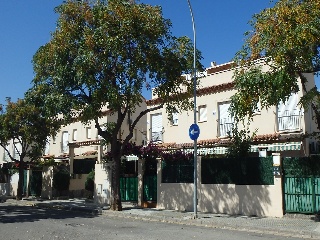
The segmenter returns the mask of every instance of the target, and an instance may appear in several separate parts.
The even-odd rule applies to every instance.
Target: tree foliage
[[[243,119],[247,116],[252,116],[259,101],[262,107],[267,108],[287,99],[291,93],[298,91],[300,85],[305,95],[300,101],[306,109],[311,106],[316,114],[318,126],[320,126],[320,117],[318,109],[319,101],[319,93],[316,88],[311,89],[308,87],[306,73],[314,74],[319,72],[320,68],[320,0],[279,0],[270,8],[264,10],[258,14],[254,15],[251,21],[252,31],[246,33],[246,41],[242,48],[237,54],[235,58],[236,68],[234,78],[238,92],[232,99],[232,109],[234,116],[238,119]],[[260,66],[265,64],[269,67],[268,72]]]
[[[94,192],[94,186],[95,172],[93,169],[88,175],[86,180],[85,183],[85,189],[91,192]]]
[[[256,134],[256,131],[251,134],[249,128],[243,129],[240,130],[236,127],[234,127],[229,135],[231,142],[228,147],[226,152],[226,156],[229,158],[248,157],[250,152],[252,143],[254,138]]]
[[[191,94],[193,86],[191,82],[181,76],[181,74],[190,74],[193,70],[193,46],[189,38],[185,37],[176,38],[170,33],[171,21],[162,17],[161,7],[142,4],[133,4],[132,1],[122,0],[97,1],[93,3],[86,1],[67,0],[55,10],[59,15],[57,27],[48,43],[38,49],[33,59],[35,75],[33,90],[39,96],[45,99],[46,112],[53,117],[62,114],[65,121],[69,121],[75,118],[85,122],[94,120],[99,134],[105,141],[111,145],[111,156],[115,163],[112,185],[113,209],[121,210],[119,177],[120,159],[125,147],[133,135],[133,130],[140,119],[149,112],[166,106],[168,111],[172,111],[178,103],[180,111],[192,107],[191,99],[187,97],[179,98],[179,94],[186,90]],[[131,119],[132,115],[144,100],[142,96],[142,90],[155,88],[155,92],[163,103],[140,112],[136,119]],[[118,119],[112,124],[103,131],[99,122],[99,117],[103,115],[102,109],[106,105]],[[118,135],[125,118],[129,118],[129,134],[119,143]],[[197,60],[202,57],[197,51]],[[202,67],[198,60],[198,67]]]
[[[17,195],[18,200],[22,198],[23,174],[24,164],[25,158],[29,158],[30,161],[37,159],[42,156],[46,143],[47,137],[54,134],[59,129],[59,124],[51,119],[45,117],[41,111],[42,110],[32,103],[24,99],[20,99],[15,102],[13,102],[8,98],[5,106],[1,106],[0,119],[0,145],[4,150],[7,156],[13,161],[19,161],[19,181]],[[9,146],[13,146],[13,152],[9,150]],[[18,156],[13,155],[14,151]]]

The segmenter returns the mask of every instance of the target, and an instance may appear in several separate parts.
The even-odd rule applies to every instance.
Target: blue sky
[[[40,46],[46,44],[50,39],[50,33],[54,31],[56,26],[56,21],[58,16],[54,13],[54,8],[62,3],[62,0],[31,0],[25,1],[17,0],[1,1],[0,23],[0,103],[4,103],[5,97],[11,97],[14,101],[18,98],[22,98],[25,91],[31,87],[31,82],[34,75],[31,61],[34,54]],[[225,1],[203,0],[191,0],[195,18],[197,37],[197,48],[201,50],[204,58],[202,62],[205,67],[209,66],[211,61],[215,61],[220,64],[230,61],[234,55],[242,46],[244,39],[244,32],[250,29],[248,22],[253,14],[259,12],[263,9],[270,6],[270,0],[229,0]],[[193,39],[192,25],[187,0],[141,0],[141,2],[153,5],[162,5],[164,17],[172,20],[172,33],[176,36],[181,36],[186,35]],[[151,97],[147,93],[146,98]]]

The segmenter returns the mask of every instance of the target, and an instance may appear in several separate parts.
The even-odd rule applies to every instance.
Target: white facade
[[[94,143],[92,145],[88,144],[74,149],[75,156],[80,156],[90,151],[98,151],[98,146],[94,142],[101,139],[95,126],[95,122],[93,120],[87,124],[77,121],[62,127],[55,137],[49,139],[49,143],[47,146],[46,151],[47,155],[52,155],[56,157],[67,155],[69,154],[69,143],[84,142],[88,142],[92,141]],[[138,145],[142,145],[146,140],[146,136],[143,134],[145,130],[146,121],[146,115],[140,119],[133,132],[133,136],[131,141],[136,143]],[[107,109],[105,116],[101,117],[99,121],[100,126],[104,129],[104,124],[112,122],[116,122],[116,114],[108,113]],[[125,119],[119,132],[119,138],[120,140],[125,138],[129,132],[128,128],[129,126],[128,121],[129,120]],[[138,115],[142,110],[146,109],[146,103],[144,102],[138,107],[135,113],[132,113],[131,119],[135,120]],[[105,153],[107,150],[107,146],[103,150]]]
[[[275,152],[275,149],[284,147],[283,150],[297,150],[291,154],[304,156],[310,154],[309,144],[313,142],[308,139],[301,141],[299,137],[306,132],[312,132],[317,129],[311,108],[307,110],[302,109],[298,102],[303,94],[301,90],[297,94],[293,94],[285,103],[281,103],[277,106],[273,106],[267,109],[261,109],[259,105],[250,125],[251,134],[257,129],[255,141],[256,146],[252,150],[257,152],[257,147],[263,144],[268,147],[268,151]],[[207,144],[218,146],[222,141],[226,140],[234,122],[228,110],[230,104],[231,98],[236,92],[232,78],[233,72],[231,63],[224,64],[210,67],[206,71],[205,77],[201,78],[197,93],[197,123],[200,128],[200,135],[198,139],[198,144],[203,146]],[[193,110],[181,112],[175,118],[175,124],[173,124],[164,108],[148,114],[148,142],[154,142],[161,143],[165,145],[178,147],[185,146],[190,146],[194,141],[190,139],[188,130],[190,126],[194,121],[194,117]],[[308,82],[308,89],[312,88],[315,84],[313,74],[307,74]],[[148,107],[153,107],[159,103],[156,96],[147,102]],[[153,126],[155,116],[161,116],[163,119],[157,119],[156,127]],[[290,152],[286,151],[285,155],[290,157]],[[267,66],[262,66],[262,70],[267,70]],[[162,138],[156,139],[156,135]]]

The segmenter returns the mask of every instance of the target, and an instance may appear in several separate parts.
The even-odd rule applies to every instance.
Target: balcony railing
[[[151,138],[152,142],[156,142],[164,140],[163,139],[162,132],[161,131],[159,132],[152,132],[152,134]]]
[[[232,135],[232,131],[233,125],[234,124],[233,119],[227,118],[225,119],[220,119],[219,122],[220,123],[219,126],[219,133],[220,137],[225,137],[231,135]]]
[[[301,128],[301,114],[300,112],[290,113],[289,111],[285,111],[281,116],[278,116],[278,130],[281,131],[293,131],[300,130]]]

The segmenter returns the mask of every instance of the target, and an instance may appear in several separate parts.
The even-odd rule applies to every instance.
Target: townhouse
[[[254,144],[251,148],[252,156],[258,156],[259,149],[266,149],[269,155],[273,153],[281,153],[282,156],[306,156],[318,152],[318,145],[313,139],[301,139],[302,134],[313,132],[317,128],[311,108],[304,110],[299,104],[300,97],[304,95],[299,85],[300,89],[298,93],[292,94],[285,103],[281,102],[277,106],[273,106],[268,109],[261,109],[259,105],[255,114],[249,128],[251,133],[256,132],[254,140]],[[230,99],[236,92],[232,78],[233,74],[232,63],[226,63],[219,65],[213,64],[206,69],[204,78],[200,78],[200,82],[197,92],[197,122],[200,128],[200,135],[198,139],[199,154],[224,154],[228,143],[228,133],[231,131],[234,121],[228,110],[230,106]],[[148,115],[147,127],[149,131],[147,135],[148,142],[154,142],[170,148],[192,148],[193,142],[189,137],[188,129],[194,120],[193,114],[193,110],[180,113],[175,113],[169,117],[164,108],[154,112],[150,112]],[[162,101],[156,95],[146,102],[149,107],[159,104]],[[315,86],[314,78],[313,74],[306,74],[309,89]],[[262,66],[265,71],[267,71],[267,66]]]

